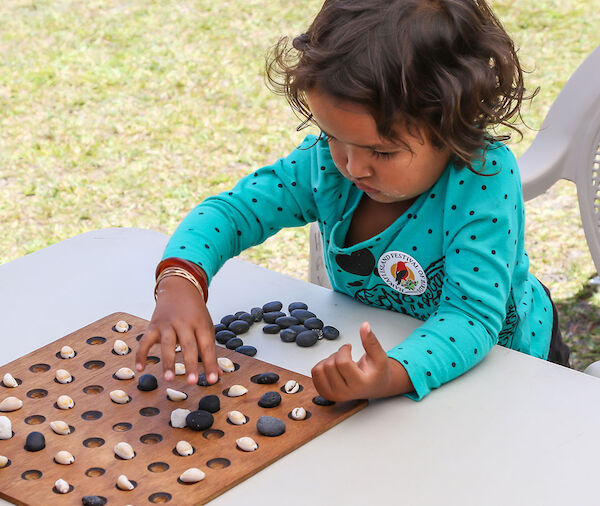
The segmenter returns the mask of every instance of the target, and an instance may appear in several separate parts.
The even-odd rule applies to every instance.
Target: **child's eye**
[[[380,159],[389,159],[393,157],[395,153],[382,152],[376,151],[372,151],[373,156]]]

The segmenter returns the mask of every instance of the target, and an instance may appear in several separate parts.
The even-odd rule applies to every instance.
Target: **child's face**
[[[328,137],[330,149],[334,163],[342,175],[353,182],[372,199],[381,203],[391,203],[411,200],[429,189],[440,177],[449,160],[450,155],[447,149],[440,150],[432,144],[423,130],[417,128],[413,135],[404,130],[398,130],[404,143],[395,143],[381,138],[377,131],[375,120],[367,110],[358,103],[337,99],[313,87],[306,95],[308,105],[316,123]]]

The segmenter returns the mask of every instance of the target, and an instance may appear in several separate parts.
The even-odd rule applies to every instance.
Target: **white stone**
[[[118,476],[117,483],[117,487],[121,490],[133,490],[134,486],[127,477],[126,475],[122,474]]]
[[[129,328],[129,324],[125,321],[123,320],[119,320],[115,325],[115,330],[118,332],[123,333],[128,332]]]
[[[129,443],[125,442],[119,442],[114,448],[114,453],[123,459],[128,460],[134,458],[135,453],[132,447]]]
[[[0,468],[2,468],[6,467],[8,463],[8,459],[6,456],[0,455]]]
[[[167,397],[172,401],[180,401],[185,400],[188,398],[188,394],[184,392],[179,391],[169,388],[166,389]]]
[[[236,369],[234,364],[229,358],[225,357],[219,357],[217,360],[218,365],[222,371],[227,372],[232,372]]]
[[[241,450],[249,452],[254,451],[258,448],[258,446],[256,442],[250,437],[243,437],[236,440],[236,444]]]
[[[70,486],[68,482],[66,482],[63,478],[59,479],[55,482],[54,486],[59,493],[64,494],[68,493],[70,489]]]
[[[185,365],[183,363],[177,362],[175,364],[175,374],[178,375],[185,375],[186,373]]]
[[[55,462],[59,464],[65,465],[69,465],[73,463],[75,459],[71,453],[65,450],[64,450],[57,452],[54,458]]]
[[[56,403],[59,409],[63,409],[64,410],[70,409],[74,407],[74,402],[72,398],[67,395],[60,395],[57,400]]]
[[[232,385],[229,389],[227,395],[230,397],[236,397],[241,396],[247,393],[248,389],[241,385],[235,384],[237,385]]]
[[[131,379],[135,377],[135,372],[131,369],[126,367],[122,367],[116,371],[115,376],[118,379],[122,380],[126,380]]]
[[[110,397],[113,402],[120,404],[125,404],[129,402],[130,400],[129,396],[125,391],[121,390],[114,390],[109,393]]]
[[[234,424],[237,425],[241,425],[246,424],[247,420],[244,414],[239,411],[230,411],[227,416],[229,421]]]
[[[205,473],[197,468],[190,468],[185,471],[179,476],[180,481],[187,483],[195,483],[200,481],[205,478]]]
[[[0,440],[6,440],[12,438],[12,427],[11,420],[6,416],[0,416]]]
[[[0,411],[5,412],[15,411],[19,409],[23,406],[23,401],[13,396],[9,396],[3,400],[0,404]]]
[[[63,359],[69,359],[74,357],[75,356],[75,352],[73,348],[67,345],[66,345],[61,348],[60,354]]]
[[[182,440],[176,444],[176,450],[179,455],[184,456],[188,456],[193,454],[194,450],[192,446],[188,441]]]
[[[186,427],[186,418],[190,411],[191,410],[180,408],[172,411],[170,419],[171,421],[171,426],[175,428],[182,428]]]
[[[3,378],[3,385],[9,388],[15,388],[18,386],[18,382],[15,379],[10,373],[6,373]]]
[[[113,345],[113,349],[116,354],[121,355],[126,355],[129,351],[129,346],[123,341],[119,339],[116,339]]]
[[[297,393],[299,391],[300,385],[294,380],[290,380],[285,383],[284,389],[286,393],[291,394]]]
[[[51,421],[50,424],[51,429],[57,434],[62,435],[66,435],[70,434],[70,428],[69,426],[66,422],[58,420],[60,421]]]
[[[62,384],[70,383],[72,381],[72,377],[70,373],[66,370],[62,369],[57,369],[55,373],[55,377],[58,382]]]
[[[302,407],[298,407],[293,409],[291,413],[291,417],[296,420],[303,420],[305,419],[307,415],[306,410]]]

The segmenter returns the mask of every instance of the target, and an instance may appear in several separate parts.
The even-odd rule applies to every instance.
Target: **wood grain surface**
[[[112,376],[121,366],[133,369],[137,339],[146,327],[147,321],[125,313],[115,313],[57,340],[0,368],[0,380],[8,371],[21,383],[15,388],[7,388],[0,381],[0,401],[14,395],[24,401],[23,407],[15,412],[0,413],[11,419],[14,436],[8,440],[0,440],[0,454],[10,458],[10,465],[0,470],[0,497],[20,505],[38,505],[50,500],[57,505],[81,505],[83,495],[103,496],[109,505],[166,503],[181,505],[204,504],[366,406],[366,401],[339,403],[325,407],[314,404],[312,400],[317,394],[311,378],[227,349],[217,345],[217,356],[229,357],[240,368],[232,373],[225,373],[217,384],[206,387],[188,385],[182,375],[167,384],[162,377],[162,365],[158,356],[151,357],[145,371],[157,377],[159,386],[155,391],[145,392],[137,390],[138,372],[132,380],[118,380]],[[172,428],[169,424],[171,411],[178,408],[196,410],[201,397],[214,393],[220,397],[221,408],[214,416],[215,422],[211,428],[203,432]],[[278,437],[266,437],[257,433],[256,422],[261,415],[274,416],[286,422],[286,432]],[[26,436],[33,431],[43,432],[47,448],[35,453],[24,450]],[[203,481],[189,485],[178,482],[179,474],[191,467],[198,467],[207,474]],[[262,394],[272,390],[280,392],[283,401],[278,407],[267,409],[259,407],[257,403]],[[120,441],[129,442],[137,455],[131,460],[119,460],[112,449]],[[255,452],[244,452],[236,448],[235,440],[243,436],[251,436],[260,445]],[[277,384],[263,385],[252,382],[251,377],[264,372],[276,372],[280,378]],[[76,429],[69,435],[56,435],[48,425],[54,420],[63,420]],[[179,440],[189,440],[196,452],[185,458],[172,452]],[[232,410],[242,411],[250,420],[246,425],[236,426],[227,422],[227,413]],[[132,397],[129,403],[121,405],[111,402],[109,391],[122,389]],[[59,450],[68,450],[76,459],[70,466],[57,464],[52,460]],[[242,397],[230,398],[222,393],[233,384],[242,384],[250,391]],[[138,485],[131,491],[121,491],[115,487],[119,474],[124,474]],[[115,339],[125,340],[133,352],[121,357],[111,352]],[[76,404],[71,410],[58,410],[54,404],[61,394],[69,395]],[[189,398],[178,403],[166,398],[166,387],[186,392]],[[310,412],[310,417],[301,422],[287,417],[292,409],[301,406]],[[61,477],[74,487],[68,494],[59,494],[53,491],[54,482]],[[67,369],[75,380],[65,385],[54,381],[56,369]],[[302,384],[302,390],[295,394],[286,394],[280,390],[290,378]],[[65,344],[77,351],[73,359],[63,359],[56,355]],[[132,327],[126,334],[112,330],[118,320],[126,320]],[[176,353],[176,361],[184,362],[181,353]]]

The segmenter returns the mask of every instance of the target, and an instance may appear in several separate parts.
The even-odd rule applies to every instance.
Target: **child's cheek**
[[[338,170],[343,176],[347,178],[349,177],[346,168],[347,159],[343,150],[338,147],[334,147],[333,145],[330,145],[330,151],[335,165]]]

